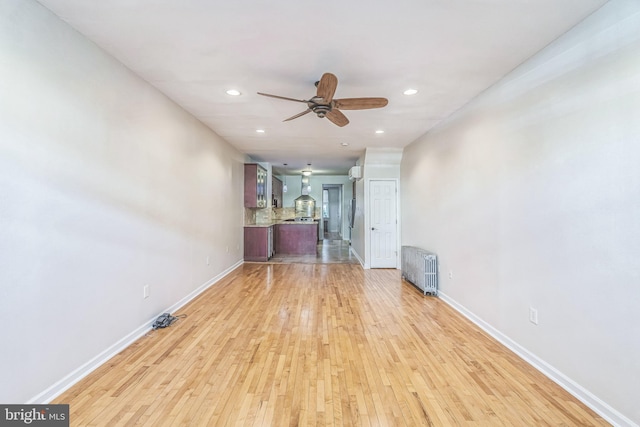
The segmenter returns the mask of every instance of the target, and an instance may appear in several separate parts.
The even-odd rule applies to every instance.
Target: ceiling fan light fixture
[[[409,88],[411,89],[404,90],[403,94],[409,96],[414,95],[418,93],[418,90]]]
[[[229,89],[225,91],[227,92],[226,93],[231,96],[240,96],[241,94],[241,92],[239,90],[235,89]]]

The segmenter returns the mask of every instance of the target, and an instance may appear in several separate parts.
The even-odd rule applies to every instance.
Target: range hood
[[[301,192],[301,196],[295,199],[295,215],[296,219],[300,219],[304,218],[309,219],[313,218],[315,215],[315,200],[308,193],[309,182],[309,178],[303,175],[302,179]]]

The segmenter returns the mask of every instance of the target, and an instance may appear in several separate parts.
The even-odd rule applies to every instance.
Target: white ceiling
[[[288,162],[287,172],[292,173],[311,163],[314,173],[344,173],[368,147],[405,147],[602,5],[606,0],[328,0],[321,1],[285,0],[240,0],[230,1],[200,0],[37,0],[210,127],[230,143],[257,161],[271,162],[277,168]],[[258,96],[258,91],[304,100],[316,95],[314,84],[325,71],[335,73],[339,80],[335,97],[387,97],[390,105],[382,109],[344,112],[351,122],[343,128],[310,114],[289,122],[281,121],[307,108],[305,104]],[[234,87],[243,93],[233,98],[224,92]],[[402,95],[407,87],[420,90],[416,96]],[[255,129],[265,129],[265,134],[257,134]]]

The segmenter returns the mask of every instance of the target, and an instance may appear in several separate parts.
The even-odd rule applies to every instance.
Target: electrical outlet
[[[206,265],[210,265],[210,256],[207,256],[206,259]]]
[[[453,277],[453,273],[450,269],[449,274],[449,279],[452,279]]]
[[[150,295],[150,286],[147,284],[146,283],[143,287],[143,298],[145,299],[149,297]]]
[[[536,325],[538,324],[538,312],[536,308],[530,307],[529,310],[529,318],[530,322]]]

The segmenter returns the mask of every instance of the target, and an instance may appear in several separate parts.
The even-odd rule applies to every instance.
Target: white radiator
[[[413,284],[421,290],[425,295],[429,294],[437,297],[438,281],[438,276],[437,257],[435,254],[419,248],[411,246],[402,246],[401,251],[401,264],[402,278]]]

